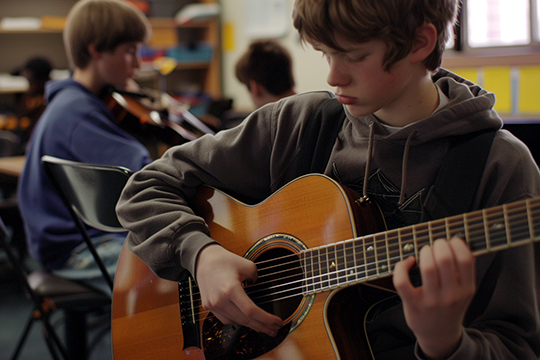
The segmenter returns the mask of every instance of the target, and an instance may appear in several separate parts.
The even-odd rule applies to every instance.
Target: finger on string
[[[430,291],[430,290],[439,288],[440,282],[438,271],[436,264],[434,260],[433,249],[431,246],[427,245],[420,250],[419,257],[419,265],[422,282],[422,286],[425,291]]]
[[[241,319],[239,323],[249,327],[257,331],[261,331],[274,337],[282,323],[280,318],[265,311],[256,305],[247,295],[242,289],[236,289],[231,295],[230,299],[235,308],[235,318]]]
[[[451,240],[449,244],[453,250],[455,257],[456,271],[458,275],[458,281],[463,285],[472,289],[476,288],[475,287],[475,260],[474,256],[464,241],[460,239],[456,238]]]
[[[393,283],[400,296],[409,298],[415,295],[416,291],[412,283],[409,275],[409,271],[414,267],[416,263],[416,259],[412,256],[411,256],[399,262],[395,265],[393,277]]]
[[[454,252],[450,246],[448,241],[440,239],[434,242],[433,247],[433,255],[434,259],[437,269],[438,274],[439,284],[442,288],[449,289],[454,289],[458,284],[457,274],[457,270],[455,264]]]

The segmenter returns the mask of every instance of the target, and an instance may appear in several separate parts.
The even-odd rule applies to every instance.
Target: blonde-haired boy
[[[68,79],[48,83],[46,89],[47,108],[38,121],[27,148],[25,167],[19,183],[19,202],[31,255],[52,270],[63,276],[79,278],[109,291],[79,233],[75,224],[46,176],[41,165],[41,156],[48,155],[85,163],[120,165],[136,171],[151,161],[147,149],[140,143],[117,125],[114,116],[100,96],[103,90],[110,86],[123,89],[131,83],[140,65],[139,48],[151,35],[150,25],[143,13],[125,1],[119,0],[81,0],[74,5],[68,15],[64,35],[64,41],[67,55],[73,70],[72,76]],[[96,242],[98,250],[109,269],[113,273],[124,239],[124,235],[104,233],[95,229],[89,229],[91,236]]]

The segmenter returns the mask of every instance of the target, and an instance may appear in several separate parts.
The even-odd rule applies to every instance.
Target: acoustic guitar
[[[247,205],[213,188],[202,186],[191,207],[206,220],[213,237],[230,251],[254,261],[258,269],[258,281],[244,288],[256,304],[285,320],[286,324],[275,338],[262,334],[241,326],[224,325],[214,316],[202,308],[197,283],[191,278],[178,282],[168,281],[157,277],[143,262],[125,247],[120,257],[113,292],[112,334],[114,359],[248,360],[373,359],[361,319],[375,303],[392,301],[396,296],[391,287],[386,285],[396,263],[409,256],[417,256],[421,247],[441,237],[448,238],[458,235],[465,239],[475,255],[501,250],[540,240],[540,197],[389,231],[378,232],[384,224],[380,213],[374,204],[359,197],[324,175],[306,175],[288,184],[264,201],[256,205]]]

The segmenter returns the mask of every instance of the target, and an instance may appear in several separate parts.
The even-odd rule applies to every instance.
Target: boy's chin
[[[127,80],[123,81],[119,81],[112,83],[110,83],[110,86],[114,87],[115,89],[127,91],[133,90],[134,84],[133,86],[134,80],[130,79]]]
[[[354,116],[359,117],[367,116],[373,114],[373,110],[372,112],[371,109],[369,109],[355,105],[345,105],[346,109],[347,107],[348,112]]]

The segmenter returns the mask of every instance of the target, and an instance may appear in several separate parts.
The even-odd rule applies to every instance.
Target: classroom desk
[[[0,157],[0,185],[16,185],[19,177],[22,173],[25,161],[25,157],[23,154],[22,156],[4,157]]]

